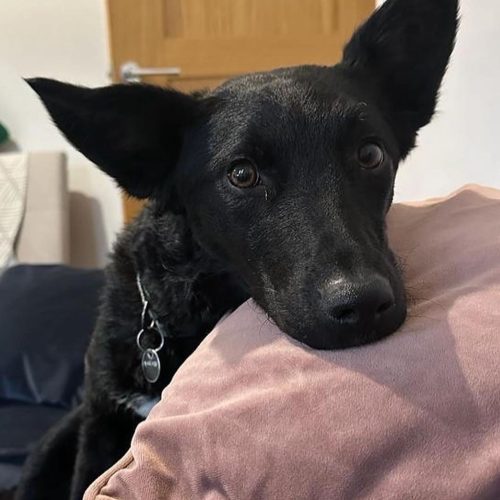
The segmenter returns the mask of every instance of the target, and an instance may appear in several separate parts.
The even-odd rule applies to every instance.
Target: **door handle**
[[[182,70],[178,67],[140,67],[136,61],[130,61],[121,65],[120,70],[120,80],[127,83],[139,83],[142,81],[142,77],[149,76],[180,76]]]

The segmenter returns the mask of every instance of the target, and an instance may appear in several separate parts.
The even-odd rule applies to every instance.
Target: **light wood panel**
[[[244,73],[268,70],[278,67],[306,64],[333,64],[339,60],[343,46],[353,31],[375,8],[375,0],[108,0],[110,31],[110,40],[115,80],[118,80],[120,66],[127,61],[136,61],[140,66],[151,67],[177,66],[181,69],[180,77],[151,77],[146,81],[162,85],[169,85],[184,91],[215,86],[225,79]],[[125,208],[128,220],[137,210],[137,205],[125,200]]]

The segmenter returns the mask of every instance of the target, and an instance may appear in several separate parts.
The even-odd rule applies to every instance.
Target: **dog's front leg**
[[[92,482],[124,455],[127,450],[136,427],[141,420],[128,410],[119,408],[105,408],[87,403],[79,440],[78,449],[71,490],[70,500],[82,500],[85,491]]]

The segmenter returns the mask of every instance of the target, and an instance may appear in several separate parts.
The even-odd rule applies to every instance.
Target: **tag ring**
[[[165,340],[163,335],[155,328],[154,327],[154,320],[149,327],[143,328],[141,329],[137,335],[136,340],[137,345],[139,349],[143,352],[147,350],[148,349],[150,349],[156,352],[160,351],[163,348]],[[143,347],[141,343],[143,335],[144,335],[146,331],[152,331],[156,333],[160,338],[160,344],[158,347],[154,348],[147,348]]]

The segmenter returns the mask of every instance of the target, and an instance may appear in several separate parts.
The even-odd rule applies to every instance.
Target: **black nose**
[[[370,333],[384,324],[386,318],[395,304],[394,293],[388,280],[380,276],[376,275],[356,281],[344,279],[336,280],[329,285],[326,299],[329,315],[337,330],[354,330],[358,333]]]

